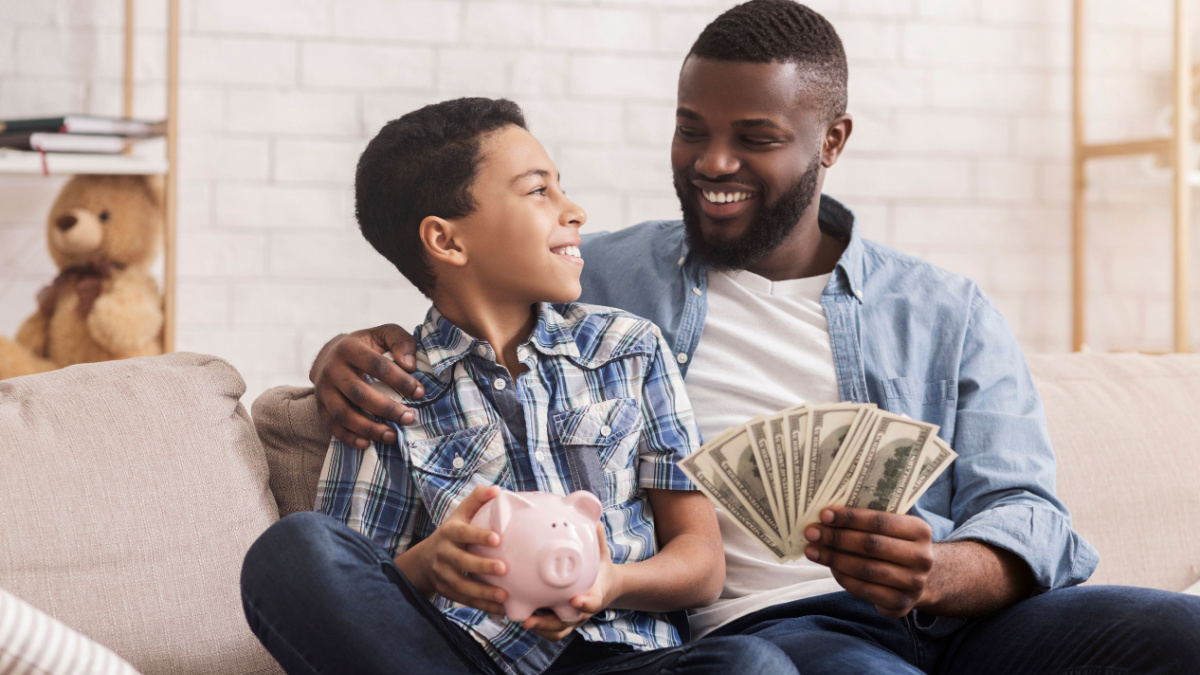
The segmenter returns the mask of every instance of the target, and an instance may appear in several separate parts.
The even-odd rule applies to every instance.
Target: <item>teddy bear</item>
[[[20,326],[14,341],[0,336],[0,379],[39,373],[75,364],[161,354],[164,317],[161,295],[150,268],[160,249],[164,226],[162,178],[146,176],[76,175],[64,185],[49,213],[46,227],[49,252],[61,273],[37,295],[38,309]]]

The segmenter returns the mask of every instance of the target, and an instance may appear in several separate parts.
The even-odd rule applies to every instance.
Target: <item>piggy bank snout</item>
[[[580,578],[584,560],[580,544],[576,542],[558,542],[546,547],[540,552],[538,565],[539,575],[544,583],[554,588],[564,588],[573,584]]]

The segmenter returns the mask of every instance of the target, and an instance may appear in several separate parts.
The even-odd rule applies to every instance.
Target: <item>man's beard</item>
[[[675,190],[680,201],[689,249],[701,264],[719,270],[735,270],[744,269],[776,248],[791,234],[815,196],[820,167],[820,156],[818,152],[797,182],[772,205],[763,203],[742,234],[735,239],[725,240],[706,239],[701,229],[699,206],[688,195],[688,191],[679,174],[674,177]]]

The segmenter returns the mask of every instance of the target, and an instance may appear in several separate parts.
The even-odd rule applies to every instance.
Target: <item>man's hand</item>
[[[448,518],[428,538],[396,558],[396,564],[419,589],[428,595],[436,593],[452,601],[496,615],[505,614],[503,603],[508,596],[505,590],[468,578],[468,573],[502,576],[507,572],[503,561],[476,555],[467,551],[467,545],[476,544],[495,547],[500,544],[500,536],[493,531],[472,525],[471,520],[483,505],[500,493],[499,486],[480,487],[474,489]]]
[[[920,518],[865,509],[832,507],[820,511],[820,524],[815,523],[805,528],[805,537],[810,543],[804,552],[809,559],[830,568],[836,581],[853,595],[874,604],[880,614],[889,618],[901,618],[920,604],[929,604],[929,577],[934,564],[934,548],[930,526]]]
[[[613,598],[621,594],[618,589],[619,567],[613,563],[607,546],[605,526],[601,522],[597,527],[600,552],[600,564],[596,580],[589,590],[572,598],[571,605],[581,612],[576,620],[564,621],[551,612],[541,612],[530,617],[522,624],[523,628],[534,632],[547,640],[558,641],[566,637],[576,628],[582,625],[608,606]]]
[[[415,398],[423,395],[423,389],[417,380],[404,371],[415,371],[415,339],[395,323],[380,326],[337,336],[324,346],[317,356],[310,371],[310,379],[314,384],[319,414],[333,436],[354,447],[365,449],[371,440],[387,443],[396,442],[396,433],[386,425],[374,423],[359,410],[402,424],[414,420],[410,409],[370,387],[361,377],[365,373],[390,386],[396,391]],[[389,350],[394,356],[395,362],[382,355]]]

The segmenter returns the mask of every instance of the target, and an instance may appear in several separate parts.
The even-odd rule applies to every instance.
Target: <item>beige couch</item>
[[[280,387],[267,392],[253,405],[253,422],[240,402],[245,383],[229,364],[209,355],[175,354],[162,357],[74,367],[52,373],[0,382],[0,591],[0,647],[0,669],[31,639],[17,638],[6,618],[5,598],[20,598],[118,654],[143,673],[276,673],[280,671],[247,629],[241,610],[237,579],[242,555],[254,538],[281,514],[310,507],[326,445],[309,388]],[[1074,514],[1076,528],[1101,551],[1101,562],[1091,583],[1135,584],[1180,591],[1196,585],[1200,571],[1200,356],[1057,355],[1030,357],[1030,365],[1043,396],[1059,459],[1059,492]],[[57,643],[45,638],[39,644],[51,654]],[[30,667],[16,672],[58,672]]]

